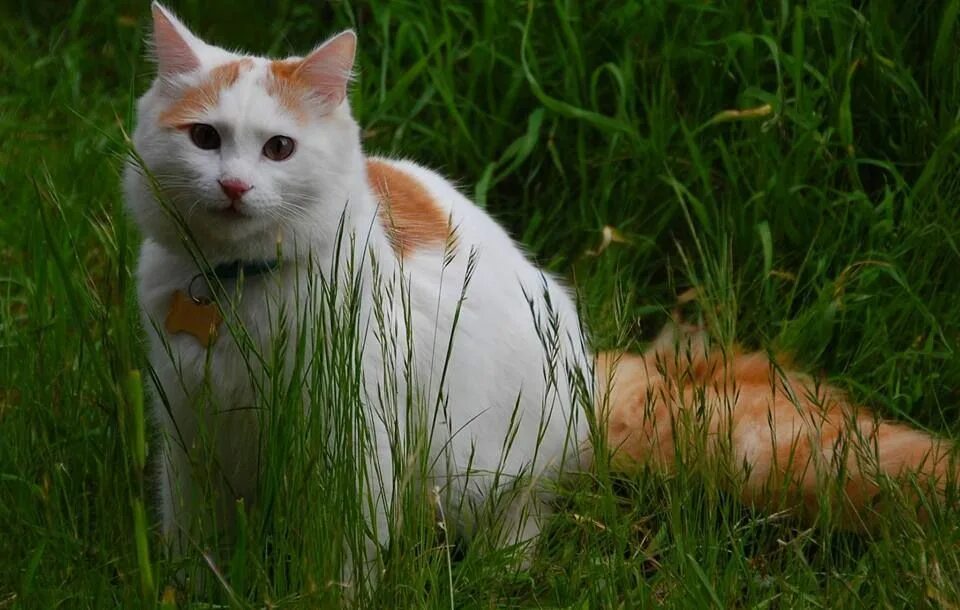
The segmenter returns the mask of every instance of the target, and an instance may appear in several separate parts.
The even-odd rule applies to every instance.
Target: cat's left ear
[[[345,99],[348,85],[352,75],[356,48],[356,33],[352,30],[347,30],[332,37],[304,58],[297,70],[297,77],[309,86],[321,98],[336,106]]]

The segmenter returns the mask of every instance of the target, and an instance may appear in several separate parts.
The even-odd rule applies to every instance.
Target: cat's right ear
[[[153,18],[152,47],[154,56],[158,67],[158,75],[162,77],[170,77],[191,72],[200,67],[200,60],[197,51],[205,44],[194,35],[169,11],[158,2],[153,2],[151,6]]]

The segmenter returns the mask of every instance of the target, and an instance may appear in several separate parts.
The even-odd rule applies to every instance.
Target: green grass
[[[370,151],[413,158],[447,173],[508,227],[538,261],[576,285],[595,346],[640,346],[660,328],[677,293],[695,284],[706,297],[701,309],[713,332],[755,346],[786,350],[885,415],[957,437],[960,412],[960,175],[956,148],[960,138],[960,2],[812,1],[807,3],[426,1],[355,2],[178,2],[173,6],[202,36],[226,46],[273,54],[300,53],[337,28],[356,26],[360,37],[359,78],[351,97]],[[152,483],[144,464],[138,371],[147,371],[130,278],[138,238],[124,214],[117,182],[133,101],[151,79],[142,44],[149,13],[146,2],[7,0],[0,13],[0,607],[143,607],[156,603],[174,572],[152,530]],[[953,607],[960,603],[960,534],[951,515],[925,528],[891,519],[867,537],[844,535],[754,513],[717,491],[709,475],[611,477],[602,472],[565,482],[559,509],[528,570],[507,570],[503,555],[479,547],[448,569],[444,553],[410,535],[389,550],[392,569],[374,602],[409,606],[741,607]],[[330,601],[329,576],[311,558],[327,559],[321,523],[282,530],[281,517],[307,514],[278,475],[270,476],[283,515],[252,514],[233,562],[220,566],[229,589],[213,578],[189,598],[233,605],[310,607]],[[264,560],[263,525],[271,518],[274,551]],[[595,256],[605,226],[621,237]]]

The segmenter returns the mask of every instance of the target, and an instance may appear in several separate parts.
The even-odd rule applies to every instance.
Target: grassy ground
[[[273,54],[301,52],[338,27],[355,26],[360,34],[360,77],[351,97],[371,151],[406,156],[443,170],[507,226],[538,260],[576,285],[596,346],[639,345],[660,327],[677,293],[697,284],[712,331],[757,346],[787,350],[884,414],[956,437],[960,412],[960,216],[957,154],[960,89],[958,2],[710,2],[420,1],[264,3],[189,0],[172,4],[200,34],[220,44]],[[118,186],[124,131],[132,122],[131,101],[151,79],[142,44],[148,17],[147,2],[5,0],[0,12],[0,607],[142,607],[156,602],[173,569],[139,520],[151,497],[139,450],[134,370],[145,366],[129,276],[138,238],[124,216]],[[496,553],[473,553],[447,571],[443,560],[395,558],[409,569],[386,583],[378,601],[413,606],[834,606],[955,607],[960,601],[960,534],[951,519],[924,529],[892,519],[869,536],[855,537],[754,514],[714,490],[708,478],[683,473],[668,479],[647,475],[570,481],[530,570],[509,571]],[[232,605],[310,607],[325,602],[324,583],[258,563],[253,549],[249,575],[235,567],[208,597]],[[606,226],[616,239],[597,255]]]

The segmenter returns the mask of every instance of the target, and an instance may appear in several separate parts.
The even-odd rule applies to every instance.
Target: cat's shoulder
[[[429,197],[434,205],[443,208],[448,208],[451,204],[451,194],[455,194],[462,198],[457,182],[438,171],[406,158],[391,158],[379,156],[367,156],[366,161],[366,167],[368,180],[372,188],[376,191],[385,186],[390,186],[402,182],[408,182],[411,186],[421,189],[424,197]]]
[[[438,247],[455,243],[490,246],[502,252],[517,250],[516,245],[501,226],[490,215],[461,193],[457,183],[439,172],[411,160],[371,156],[365,160],[368,184],[380,204],[390,237],[402,256],[427,245]]]

